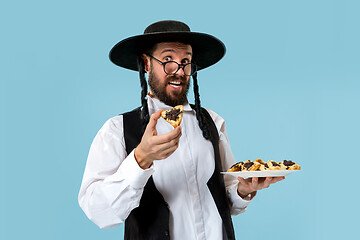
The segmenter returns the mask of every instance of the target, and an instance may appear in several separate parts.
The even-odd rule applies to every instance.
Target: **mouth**
[[[169,81],[168,83],[171,87],[176,88],[180,88],[182,85],[182,81],[172,80],[174,81]]]

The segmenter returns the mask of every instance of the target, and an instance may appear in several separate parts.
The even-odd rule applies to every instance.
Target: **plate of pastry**
[[[222,172],[222,174],[231,175],[235,177],[241,177],[245,178],[256,177],[279,177],[288,175],[292,173],[300,170],[302,168],[298,164],[292,161],[286,160],[277,162],[272,160],[269,160],[266,162],[260,159],[257,159],[253,161],[247,160],[243,162],[239,162],[230,167],[227,172]]]

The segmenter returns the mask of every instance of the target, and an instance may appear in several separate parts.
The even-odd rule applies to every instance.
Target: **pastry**
[[[257,162],[253,161],[255,162],[249,161],[251,160],[246,160],[244,163],[244,170],[249,171],[255,171],[259,170],[261,164]]]
[[[284,160],[282,163],[282,164],[285,168],[287,170],[299,170],[302,168],[299,165],[292,161]]]
[[[281,161],[277,162],[272,160],[270,160],[266,162],[260,159],[257,159],[253,161],[249,160],[244,161],[246,162],[239,162],[230,167],[228,171],[230,172],[247,171],[261,171],[280,170],[300,170],[301,168],[299,165],[292,161],[284,160],[282,163]]]
[[[270,170],[281,170],[281,168],[280,164],[277,163],[277,162],[270,160],[267,162],[269,169]]]
[[[267,163],[260,159],[257,159],[253,162],[257,162],[261,164],[260,165],[259,170],[261,171],[265,171],[269,169],[269,167]]]
[[[175,128],[180,125],[181,121],[182,121],[183,113],[183,107],[182,105],[178,105],[171,109],[170,110],[162,111],[161,116]]]
[[[240,162],[235,164],[231,167],[230,167],[228,171],[231,172],[243,171],[244,169],[243,162]]]

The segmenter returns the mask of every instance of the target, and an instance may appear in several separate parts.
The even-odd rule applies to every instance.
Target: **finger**
[[[258,177],[253,177],[252,180],[251,184],[253,189],[257,189],[258,187]]]
[[[178,143],[175,143],[170,145],[170,143],[165,143],[167,144],[157,145],[154,152],[157,152],[157,158],[160,159],[164,159],[170,156],[178,147]]]
[[[266,179],[266,177],[259,177],[258,180],[259,185],[260,184],[264,183],[264,182]]]
[[[273,177],[271,184],[281,181],[285,179],[284,175],[283,177]]]
[[[162,110],[160,108],[160,110],[152,114],[150,118],[149,122],[146,128],[145,132],[151,132],[151,133],[155,130],[156,132],[156,125],[158,120],[161,116],[161,114]]]
[[[238,177],[239,182],[241,182],[243,184],[251,184],[252,180],[252,178],[247,178],[245,179],[241,177]]]
[[[175,146],[171,146],[171,147],[165,150],[164,151],[162,155],[163,159],[167,158],[175,152],[178,147],[176,144]]]
[[[238,179],[240,185],[241,184],[246,185],[247,183],[245,179],[241,177],[236,178]]]
[[[178,139],[182,136],[181,127],[179,126],[175,128],[175,129],[168,133],[156,136],[155,140],[154,138],[154,143],[159,145],[160,144],[168,143],[169,142],[175,139]]]
[[[179,144],[179,140],[181,139],[178,138],[174,138],[176,139],[172,139],[170,142],[160,143],[162,144],[157,144],[157,147],[158,151],[165,151],[170,148],[175,146],[176,148]]]
[[[262,188],[268,188],[272,182],[273,178],[271,177],[266,177],[266,178],[263,184]]]

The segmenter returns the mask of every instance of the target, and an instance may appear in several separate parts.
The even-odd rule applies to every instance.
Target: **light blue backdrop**
[[[123,227],[109,230],[101,230],[87,218],[78,205],[77,198],[89,148],[95,134],[108,118],[140,105],[140,88],[137,73],[117,67],[108,60],[108,52],[115,43],[127,37],[141,33],[148,24],[158,20],[175,19],[187,22],[193,30],[212,34],[223,40],[228,49],[224,60],[206,70],[199,72],[200,92],[203,106],[211,108],[225,118],[233,152],[238,161],[257,158],[281,160],[290,158],[302,165],[302,171],[288,176],[286,180],[260,192],[246,213],[233,217],[237,239],[354,239],[358,234],[359,197],[358,174],[359,165],[360,39],[360,1],[309,0],[295,1],[280,0],[236,1],[94,1],[0,1],[0,70],[1,158],[0,239],[51,239],[55,240],[74,239],[122,239]]]

